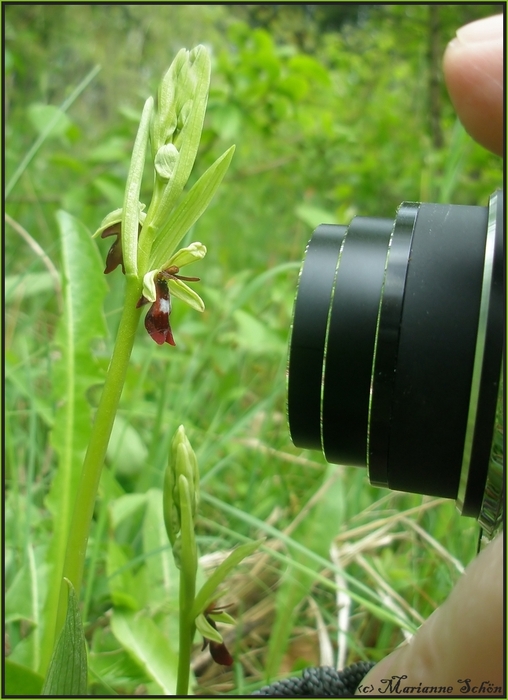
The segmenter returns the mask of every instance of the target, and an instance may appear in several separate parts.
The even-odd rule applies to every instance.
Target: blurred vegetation
[[[401,200],[486,204],[489,194],[502,184],[501,160],[474,144],[458,124],[441,78],[440,61],[445,46],[462,24],[499,11],[500,5],[360,5],[339,3],[327,5],[8,5],[5,10],[5,172],[7,186],[56,110],[98,63],[102,67],[12,183],[7,199],[6,260],[6,616],[9,693],[36,693],[44,670],[32,653],[44,597],[53,519],[46,500],[57,458],[50,439],[61,396],[56,376],[55,330],[62,311],[59,277],[60,255],[55,212],[64,208],[93,232],[105,214],[121,205],[128,165],[143,101],[152,93],[178,49],[204,43],[213,51],[212,87],[194,180],[233,142],[238,146],[224,185],[191,236],[209,248],[199,291],[208,307],[203,317],[175,302],[172,322],[178,348],[157,348],[140,328],[97,507],[90,544],[84,616],[90,649],[91,693],[160,693],[151,671],[111,624],[111,610],[131,609],[153,622],[173,643],[177,594],[153,563],[164,547],[153,538],[159,492],[171,437],[182,422],[198,455],[203,482],[202,567],[246,537],[269,533],[272,547],[233,581],[223,600],[234,603],[243,622],[233,631],[234,671],[225,673],[198,653],[193,666],[202,692],[249,692],[263,681],[266,666],[273,675],[320,663],[316,633],[321,621],[335,641],[338,626],[335,592],[342,571],[379,593],[377,613],[352,600],[342,659],[348,663],[361,658],[380,659],[402,640],[404,625],[411,630],[446,597],[462,566],[475,554],[475,524],[456,515],[453,505],[372,489],[360,470],[327,467],[320,455],[298,451],[290,444],[284,412],[286,348],[299,264],[312,229],[321,222],[348,223],[354,214],[392,216]],[[97,374],[106,370],[122,303],[123,277],[111,275],[106,303],[107,334],[96,341]],[[323,566],[311,553],[328,559],[332,541],[339,547],[341,567]],[[86,396],[92,411],[101,387],[90,377]],[[305,548],[299,553],[275,533],[285,533]],[[393,609],[393,620],[382,618],[382,606]],[[272,630],[279,646],[267,651]],[[99,242],[102,258],[110,245]]]

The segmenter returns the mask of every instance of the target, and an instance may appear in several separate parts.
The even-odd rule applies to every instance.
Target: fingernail
[[[502,38],[503,32],[503,15],[496,15],[475,21],[464,26],[457,30],[456,35],[460,43],[469,44],[480,43]]]

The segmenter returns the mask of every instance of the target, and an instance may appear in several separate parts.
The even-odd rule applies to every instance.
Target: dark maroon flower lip
[[[212,640],[204,640],[209,643],[210,653],[214,661],[218,664],[226,666],[230,666],[233,664],[234,660],[230,654],[224,643],[219,643]]]
[[[115,270],[121,264],[123,274],[125,274],[125,270],[123,258],[123,254],[121,238],[121,222],[113,224],[104,230],[101,234],[102,239],[112,236],[116,236],[116,239],[108,252],[106,259],[106,266],[103,274],[108,274]],[[141,231],[142,227],[139,223],[139,227],[138,236]]]
[[[177,266],[171,266],[167,270],[163,270],[158,273],[155,278],[156,299],[152,304],[145,317],[145,327],[150,336],[157,344],[162,345],[166,343],[173,346],[176,346],[169,319],[172,309],[171,299],[168,282],[171,279],[190,281],[199,281],[198,277],[186,277],[178,275],[179,269]],[[142,295],[136,306],[138,308],[150,302]]]
[[[204,636],[202,650],[209,646],[211,657],[218,664],[226,666],[230,666],[233,664],[234,660],[227,648],[224,642],[220,643],[205,637]],[[215,621],[205,613],[205,617],[209,624],[215,629],[217,629]]]
[[[106,238],[115,235],[116,239],[109,250],[106,259],[106,266],[103,274],[108,274],[115,270],[118,265],[121,265],[123,274],[125,274],[125,270],[123,260],[123,256],[121,244],[121,224],[117,223],[106,229],[101,233],[101,238]]]
[[[166,343],[172,346],[176,346],[169,319],[172,308],[170,292],[168,284],[169,280],[179,280],[183,282],[200,281],[198,277],[183,276],[179,274],[180,268],[175,265],[169,265],[166,269],[155,271],[154,282],[156,297],[146,315],[145,320],[145,327],[151,338],[159,345]],[[122,221],[116,221],[102,231],[101,238],[105,239],[112,236],[116,238],[107,254],[104,274],[108,274],[114,271],[120,265],[125,275],[122,245]],[[145,296],[141,296],[136,306],[138,308],[150,302]],[[196,257],[203,257],[205,249],[202,245],[204,252]],[[141,231],[142,226],[140,222],[138,236]]]
[[[219,642],[203,637],[203,643],[202,650],[209,646],[212,659],[218,664],[226,666],[231,666],[234,661],[224,642]],[[217,630],[217,626],[215,621],[212,617],[213,612],[219,613],[231,606],[229,605],[217,607],[212,603],[203,614],[206,620],[213,629]]]

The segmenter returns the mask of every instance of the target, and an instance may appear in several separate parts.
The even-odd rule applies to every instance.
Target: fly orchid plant
[[[172,442],[168,466],[165,473],[163,493],[163,511],[165,526],[173,551],[175,562],[180,571],[179,606],[179,662],[176,694],[188,694],[191,649],[196,630],[203,636],[203,649],[209,646],[212,658],[216,663],[226,666],[233,665],[233,660],[215,623],[234,624],[234,619],[221,607],[214,605],[220,594],[219,588],[225,578],[234,567],[259,547],[261,541],[249,542],[234,549],[203,585],[196,596],[196,577],[198,566],[198,558],[195,534],[195,522],[199,505],[199,472],[195,455],[182,425],[176,432]]]
[[[197,282],[199,278],[180,275],[181,268],[204,258],[207,247],[198,241],[179,249],[182,239],[206,209],[226,173],[234,152],[234,145],[217,159],[188,191],[184,191],[195,161],[202,131],[210,80],[210,55],[204,46],[198,46],[190,51],[181,49],[160,84],[157,108],[150,97],[144,106],[128,172],[123,206],[105,217],[94,236],[115,237],[106,259],[106,275],[120,266],[126,278],[124,304],[112,356],[91,433],[81,472],[76,501],[68,532],[54,639],[72,637],[79,599],[89,532],[102,469],[143,305],[150,304],[144,326],[157,344],[176,345],[169,320],[172,294],[198,311],[204,311],[203,299],[185,282]],[[228,651],[222,653],[222,638],[216,627],[216,621],[228,621],[229,616],[214,607],[218,586],[232,567],[260,544],[249,543],[234,550],[195,596],[197,553],[194,532],[199,478],[194,454],[181,427],[175,439],[164,496],[164,513],[170,512],[166,525],[176,558],[181,568],[180,653],[178,693],[188,693],[191,643],[197,628],[215,651],[220,647],[218,655],[223,661],[231,658]],[[153,171],[153,193],[148,209],[139,201],[141,184],[148,148],[150,146]],[[45,694],[86,694],[86,673],[81,670],[78,678],[84,678],[84,687],[53,684],[54,673],[48,674]],[[69,645],[56,642],[51,665],[65,670],[60,678],[73,676],[63,655]],[[84,647],[84,636],[79,643]]]
[[[151,304],[144,323],[148,333],[159,344],[175,345],[169,318],[171,311],[171,293],[198,311],[204,311],[204,303],[200,296],[184,282],[200,280],[195,277],[186,277],[179,274],[182,267],[205,257],[207,249],[200,241],[178,250],[181,240],[207,207],[228,168],[234,151],[234,146],[227,150],[206,172],[188,193],[180,200],[185,185],[191,172],[198,149],[206,106],[210,77],[210,61],[208,53],[202,45],[189,52],[183,49],[179,52],[163,80],[159,90],[158,111],[154,112],[152,97],[146,101],[131,164],[123,209],[118,209],[107,215],[94,235],[103,237],[116,236],[107,256],[105,274],[110,273],[120,265],[125,275],[142,283],[142,293],[135,307]],[[154,168],[154,191],[148,213],[138,199],[148,138],[150,142]]]

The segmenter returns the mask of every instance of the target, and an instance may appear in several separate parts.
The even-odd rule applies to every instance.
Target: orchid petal
[[[236,624],[234,618],[230,615],[224,611],[216,612],[210,611],[212,612],[207,613],[208,617],[215,622],[220,622],[225,624],[229,624],[233,625]]]
[[[212,627],[203,614],[200,614],[195,620],[196,627],[203,637],[206,639],[214,641],[218,643],[222,643],[223,641],[222,635],[215,629]]]
[[[171,257],[167,263],[162,266],[162,269],[167,269],[172,266],[175,266],[181,269],[183,267],[196,261],[204,258],[207,252],[207,249],[205,245],[199,242],[194,242],[187,247],[179,250],[173,255]]]
[[[159,270],[152,270],[144,275],[143,282],[143,290],[142,294],[148,302],[155,302],[156,298],[155,278],[159,274]]]
[[[182,280],[174,279],[169,278],[168,284],[171,294],[185,302],[194,309],[198,311],[203,312],[205,308],[204,302],[198,294],[186,284]]]

